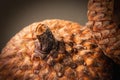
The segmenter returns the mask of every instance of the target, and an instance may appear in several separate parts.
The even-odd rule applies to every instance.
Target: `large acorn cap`
[[[89,28],[80,26],[79,24],[73,22],[61,20],[45,20],[45,21],[34,23],[28,26],[23,29],[12,38],[11,39],[6,45],[2,51],[1,55],[0,56],[0,80],[51,80],[112,80],[113,76],[113,69],[111,60],[104,55],[102,51],[93,40],[92,38],[91,31]],[[51,37],[48,36],[49,33]]]

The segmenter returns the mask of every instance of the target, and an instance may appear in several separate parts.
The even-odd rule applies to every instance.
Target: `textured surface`
[[[0,56],[0,80],[112,80],[112,65],[110,60],[105,56],[104,55],[101,49],[96,45],[92,39],[92,35],[90,29],[86,28],[88,27],[83,27],[76,23],[68,21],[60,20],[44,20],[46,21],[34,23],[26,27],[15,35],[7,44],[2,51],[2,52]],[[47,31],[43,29],[44,26],[48,26],[48,27],[52,33],[52,34],[49,35],[53,35],[51,43],[56,41],[60,43],[56,45],[53,45],[59,48],[55,49],[55,47],[50,48],[48,52],[48,48],[46,48],[46,46],[50,46],[48,45],[50,39],[46,35],[46,40],[47,38],[48,42],[41,42],[43,38],[39,39],[39,36],[45,36],[44,34],[48,34],[43,32]],[[47,52],[46,54],[40,52],[43,51]],[[40,45],[42,45],[42,49],[41,47]]]
[[[61,19],[73,21],[80,23],[82,25],[84,25],[87,20],[86,11],[87,13],[87,6],[88,0],[56,0],[14,0],[0,0],[0,32],[0,52],[1,50],[12,36],[24,27],[32,23],[37,21],[41,21],[47,19]]]
[[[113,17],[113,12],[114,6],[113,8],[114,2],[114,0],[89,0],[88,7],[88,20],[89,20],[87,24],[88,28],[89,26],[93,32],[94,36],[95,39],[97,44],[99,44],[99,45],[102,49],[106,55],[113,59],[116,63],[120,64],[120,29],[116,23],[114,22]]]

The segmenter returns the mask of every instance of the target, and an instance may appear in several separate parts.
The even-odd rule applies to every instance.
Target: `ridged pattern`
[[[103,51],[105,54],[106,55],[111,58],[117,63],[120,64],[120,29],[112,19],[113,16],[114,0],[89,0],[88,7],[88,20],[89,20],[86,25],[87,26],[91,28],[92,30],[92,32],[94,36],[94,38],[96,42]]]
[[[45,21],[34,23],[26,27],[15,35],[6,45],[2,51],[1,55],[0,56],[0,80],[112,80],[112,62],[104,55],[102,51],[98,46],[98,45],[94,43],[90,29],[86,27],[83,27],[76,23],[68,21],[60,20],[45,20]],[[60,41],[59,48],[58,52],[50,52],[53,54],[41,54],[37,48],[39,48],[39,44],[40,44],[37,38],[36,37],[37,34],[36,29],[41,28],[41,24],[47,25],[50,29],[54,36],[56,40]],[[36,54],[38,53],[39,55]]]

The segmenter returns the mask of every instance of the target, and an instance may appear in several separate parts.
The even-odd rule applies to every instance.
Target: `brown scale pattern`
[[[117,24],[117,23],[114,22],[113,18],[114,0],[89,0],[88,7],[88,20],[89,20],[87,24],[86,25],[92,29],[92,32],[94,36],[96,42],[103,51],[105,55],[106,55],[112,59],[117,63],[120,64],[120,29]]]
[[[104,55],[102,51],[98,46],[99,45],[95,44],[92,38],[92,34],[89,28],[80,26],[79,24],[73,22],[61,20],[55,20],[57,19],[53,20],[47,20],[40,22],[34,23],[26,27],[15,35],[6,45],[2,51],[1,55],[0,56],[0,80],[112,80],[113,75],[112,74],[112,64],[111,60]],[[46,41],[41,41],[44,39]]]

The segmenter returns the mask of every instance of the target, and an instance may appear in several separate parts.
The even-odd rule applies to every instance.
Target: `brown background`
[[[34,22],[41,21],[47,19],[55,19],[53,18],[68,20],[80,23],[80,24],[84,25],[87,20],[87,15],[86,17],[87,11],[87,4],[88,0],[2,0],[2,1],[0,0],[0,50],[5,46],[5,42],[6,44],[8,40],[24,27]]]
[[[34,22],[41,21],[47,19],[55,19],[53,18],[68,20],[80,23],[81,25],[85,25],[85,24],[87,21],[87,6],[88,0],[0,0],[0,52],[1,50],[12,36],[13,36],[24,27]],[[120,0],[115,0],[115,19],[118,23],[119,25],[120,21]],[[114,79],[116,80],[119,80],[120,78],[119,78],[120,71],[116,65],[115,69],[117,74],[115,74],[117,77],[118,79]],[[116,75],[118,74],[118,76]]]
[[[13,36],[24,27],[34,22],[41,21],[47,19],[55,19],[53,18],[68,20],[80,23],[82,25],[84,25],[87,21],[87,6],[88,0],[0,0],[0,52],[1,50],[12,36]],[[118,24],[120,24],[120,0],[115,0],[115,9],[114,14],[115,14],[114,18],[116,18],[113,20],[117,21]]]

